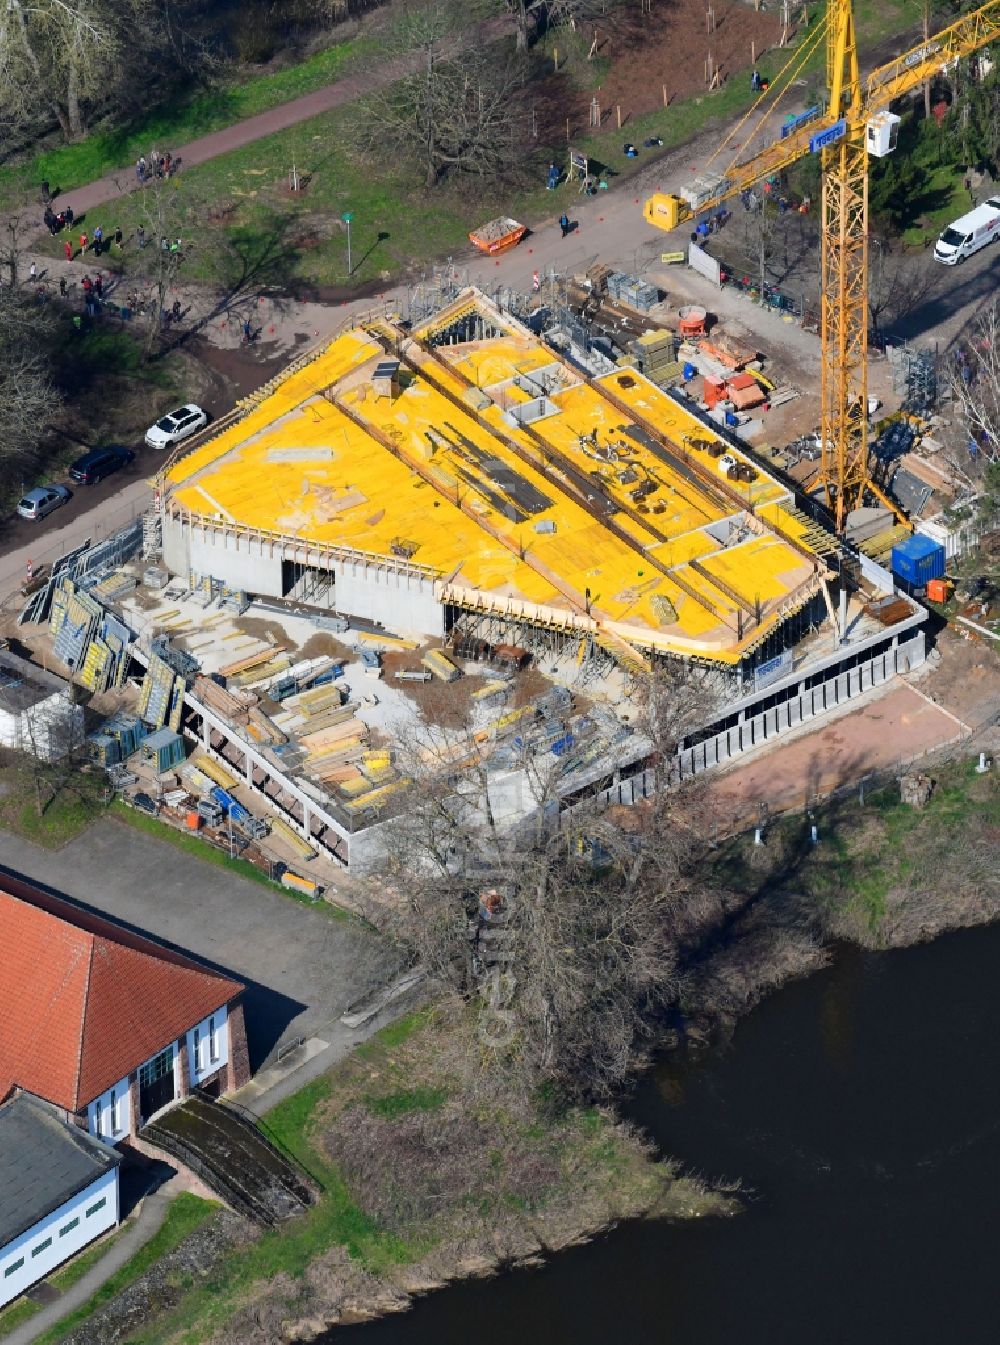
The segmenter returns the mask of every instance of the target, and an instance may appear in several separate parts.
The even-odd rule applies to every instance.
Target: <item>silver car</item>
[[[59,485],[36,488],[26,493],[17,506],[17,513],[20,517],[34,521],[42,519],[71,498],[71,492],[67,487]]]

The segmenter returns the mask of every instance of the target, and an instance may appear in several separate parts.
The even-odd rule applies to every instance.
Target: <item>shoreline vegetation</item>
[[[483,1277],[531,1264],[634,1218],[731,1216],[741,1208],[739,1186],[717,1187],[684,1173],[609,1107],[564,1107],[546,1094],[515,1098],[485,1066],[473,1008],[451,997],[402,1018],[263,1118],[262,1129],[316,1177],[324,1191],[318,1206],[285,1228],[261,1234],[227,1213],[219,1216],[211,1254],[181,1275],[162,1265],[132,1287],[131,1328],[123,1336],[115,1299],[66,1336],[75,1345],[195,1345],[259,1345],[280,1340],[314,1338],[330,1327],[407,1309],[414,1298],[459,1279]],[[1000,915],[1000,888],[992,872],[996,837],[1000,832],[1000,783],[993,772],[979,775],[968,751],[925,768],[931,794],[920,807],[901,801],[898,782],[832,801],[815,811],[820,843],[813,845],[805,818],[785,817],[766,831],[764,846],[737,837],[710,856],[718,897],[717,924],[685,966],[681,1011],[659,1040],[661,1049],[695,1056],[723,1040],[766,993],[829,962],[834,943],[848,941],[873,950],[924,942],[949,929],[989,922]],[[942,888],[942,856],[947,856],[947,887]]]

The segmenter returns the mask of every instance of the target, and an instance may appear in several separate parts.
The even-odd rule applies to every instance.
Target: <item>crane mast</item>
[[[827,66],[828,114],[831,125],[846,120],[845,135],[822,151],[821,231],[822,235],[821,286],[821,482],[838,531],[844,530],[847,514],[870,490],[867,408],[868,260],[868,158],[864,122],[860,116],[861,93],[852,0],[828,0]]]
[[[796,127],[742,163],[735,161],[705,189],[705,179],[676,194],[656,194],[645,203],[644,215],[651,224],[670,231],[699,211],[709,211],[755,183],[785,169],[810,152],[820,152],[822,169],[821,232],[821,484],[838,531],[844,531],[848,514],[870,496],[895,509],[871,479],[867,411],[868,297],[868,159],[874,121],[898,98],[915,89],[948,64],[1000,39],[1000,0],[990,0],[924,42],[875,70],[861,86],[852,0],[827,0],[826,59],[829,99],[825,114]],[[873,151],[880,155],[894,148],[894,139]]]

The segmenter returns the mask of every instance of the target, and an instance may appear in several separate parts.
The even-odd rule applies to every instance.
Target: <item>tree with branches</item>
[[[870,240],[868,274],[868,302],[870,323],[874,341],[879,344],[885,331],[894,324],[901,322],[932,296],[942,283],[941,268],[928,267],[925,255],[905,251],[901,246],[895,246],[890,238],[873,235]]]
[[[509,1070],[517,1087],[551,1086],[566,1097],[603,1097],[613,1093],[642,1058],[656,1014],[678,997],[680,948],[714,899],[697,884],[692,799],[666,792],[651,805],[602,811],[580,806],[557,821],[565,767],[551,753],[525,746],[515,764],[498,770],[491,746],[466,723],[459,729],[426,724],[399,748],[397,766],[412,782],[405,810],[387,826],[384,858],[372,880],[367,908],[370,918],[452,991],[476,1005],[481,1051],[492,1070]],[[640,692],[638,720],[652,759],[662,761],[666,779],[685,716],[694,715],[698,697],[665,676]],[[671,688],[680,695],[670,712]]]
[[[492,180],[504,175],[518,156],[527,131],[520,98],[526,76],[521,61],[499,59],[489,52],[465,48],[454,39],[460,15],[449,0],[438,0],[404,16],[388,43],[396,55],[409,56],[412,69],[400,79],[368,100],[366,151],[383,156],[388,146],[421,168],[427,187],[433,187],[450,174],[461,173]]]
[[[57,322],[50,305],[39,305],[33,296],[5,285],[0,290],[0,483],[8,489],[15,486],[35,459],[60,404],[60,399],[52,380],[57,338]]]
[[[102,100],[120,59],[128,17],[138,19],[143,0],[134,0],[135,15],[128,16],[107,0],[10,0],[0,8],[0,116],[11,126],[29,125],[46,112],[55,116],[66,139],[78,139],[85,131],[88,104]]]
[[[955,350],[953,359],[952,390],[971,443],[975,444],[975,456],[991,464],[1000,462],[1000,301],[994,300],[981,312],[964,339]]]

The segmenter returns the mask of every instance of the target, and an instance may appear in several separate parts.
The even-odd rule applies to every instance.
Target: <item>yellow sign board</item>
[[[685,260],[686,254],[684,251],[675,251],[661,254],[661,263],[665,264],[680,263]]]

